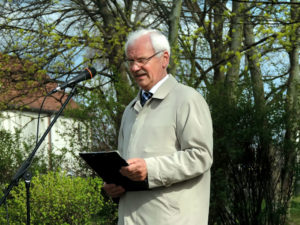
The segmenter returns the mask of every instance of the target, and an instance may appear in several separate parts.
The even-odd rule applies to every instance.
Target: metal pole
[[[27,171],[24,176],[25,183],[26,189],[26,195],[27,201],[26,199],[27,213],[27,223],[25,224],[30,225],[30,188],[31,178],[32,176],[30,172],[28,171]]]

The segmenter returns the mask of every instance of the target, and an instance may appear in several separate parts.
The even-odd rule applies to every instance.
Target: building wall
[[[57,120],[48,134],[45,138],[38,150],[36,154],[45,157],[49,160],[49,153],[51,152],[57,155],[64,154],[66,161],[70,164],[74,163],[74,158],[73,154],[78,155],[80,148],[78,145],[74,146],[74,142],[72,142],[71,138],[65,134],[68,133],[73,132],[74,138],[80,138],[79,134],[74,133],[74,127],[81,129],[80,127],[80,123],[74,121],[73,119],[60,116]],[[1,112],[0,121],[0,129],[4,129],[13,133],[17,129],[21,129],[20,137],[24,140],[30,138],[34,142],[36,138],[38,119],[38,114],[34,112],[16,111],[7,111]],[[54,115],[50,117],[48,114],[41,114],[40,118],[39,131],[39,140],[49,126]],[[69,165],[61,165],[63,168]],[[62,149],[67,149],[67,151],[63,151]]]

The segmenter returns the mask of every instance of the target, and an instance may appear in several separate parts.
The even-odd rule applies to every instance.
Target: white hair
[[[150,39],[155,52],[163,51],[163,50],[168,52],[170,56],[170,45],[168,40],[165,35],[164,35],[159,31],[155,29],[140,29],[129,34],[125,46],[125,53],[127,56],[127,52],[128,46],[132,45],[136,40],[142,36],[150,34]]]

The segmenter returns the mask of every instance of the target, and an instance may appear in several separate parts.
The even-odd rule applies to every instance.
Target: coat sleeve
[[[176,113],[176,134],[180,147],[171,155],[152,157],[145,159],[147,164],[149,188],[152,188],[164,186],[169,186],[175,183],[181,182],[201,175],[210,169],[213,159],[213,135],[212,122],[209,108],[203,97],[196,91],[195,92],[179,105],[178,105]]]

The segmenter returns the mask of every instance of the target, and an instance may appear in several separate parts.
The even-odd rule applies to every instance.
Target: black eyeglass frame
[[[149,57],[147,58],[140,58],[133,60],[135,59],[126,59],[125,62],[128,67],[130,67],[134,65],[135,63],[139,66],[142,66],[148,63],[152,58],[161,53],[165,51],[166,50],[160,50]]]

